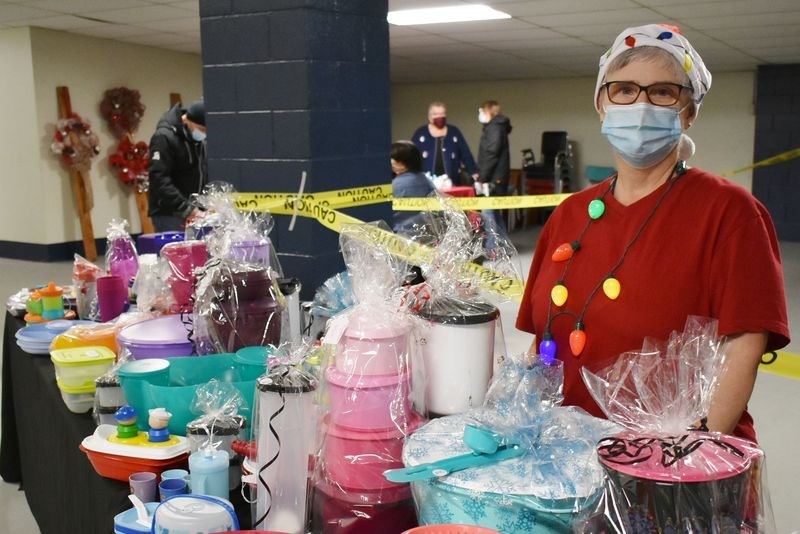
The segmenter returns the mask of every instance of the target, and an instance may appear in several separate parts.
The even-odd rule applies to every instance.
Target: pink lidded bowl
[[[328,415],[323,423],[326,432],[322,458],[326,479],[335,486],[345,488],[372,492],[403,485],[388,481],[383,475],[384,471],[403,467],[402,450],[405,436],[411,433],[422,424],[423,418],[411,412],[409,419],[409,427],[403,430],[395,428],[382,431],[357,431],[330,424]]]
[[[387,430],[407,427],[411,411],[411,403],[409,399],[410,387],[410,376],[406,373],[390,375],[355,375],[344,373],[334,367],[329,367],[326,371],[326,378],[329,385],[330,405],[330,420],[332,425],[338,425],[347,429],[363,431]]]
[[[348,324],[339,342],[336,363],[336,368],[344,373],[363,375],[395,375],[405,371],[406,361],[408,357],[408,334],[410,329],[406,322],[393,317],[382,320],[378,319],[366,309],[356,309],[348,318]]]

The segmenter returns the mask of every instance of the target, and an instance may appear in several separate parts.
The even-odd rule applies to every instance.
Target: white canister
[[[225,499],[202,495],[180,495],[168,498],[155,509],[152,532],[156,534],[206,534],[231,531],[239,528],[238,520],[231,503]]]
[[[278,365],[257,380],[257,424],[257,459],[256,463],[257,487],[256,513],[253,521],[254,529],[299,534],[306,532],[307,496],[309,473],[309,456],[312,451],[316,426],[313,399],[317,384],[313,378],[293,366]]]
[[[473,304],[467,307],[450,306],[421,311],[416,314],[426,320],[426,324],[417,335],[423,359],[426,376],[425,399],[427,411],[436,415],[448,415],[460,413],[482,405],[493,373],[496,322],[499,317],[499,310],[490,304]]]

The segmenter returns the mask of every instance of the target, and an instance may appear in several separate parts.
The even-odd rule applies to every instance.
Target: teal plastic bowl
[[[168,427],[171,434],[185,436],[187,424],[202,414],[191,413],[190,408],[197,388],[213,379],[230,382],[240,391],[245,401],[239,412],[250,425],[255,389],[256,379],[265,373],[267,359],[270,353],[269,348],[260,348],[264,358],[253,357],[253,347],[244,348],[246,358],[235,354],[218,354],[188,358],[152,359],[132,361],[120,367],[118,375],[128,404],[138,411],[137,424],[141,430],[148,431],[148,409],[162,407],[173,414]]]

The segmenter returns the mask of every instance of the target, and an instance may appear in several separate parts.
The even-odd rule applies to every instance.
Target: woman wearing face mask
[[[445,105],[441,102],[434,102],[429,105],[428,112],[428,124],[419,127],[414,133],[412,137],[413,142],[421,152],[423,162],[422,171],[434,176],[441,176],[446,174],[452,181],[453,185],[467,185],[472,186],[472,180],[463,184],[460,178],[462,166],[473,179],[477,178],[477,167],[469,147],[460,130],[455,126],[447,122]]]
[[[581,406],[594,415],[603,416],[581,381],[580,367],[640,348],[645,337],[667,339],[671,331],[681,331],[689,314],[718,319],[719,334],[726,336],[729,362],[708,417],[708,428],[755,440],[753,421],[746,409],[762,353],[784,347],[789,339],[784,288],[778,243],[769,213],[748,191],[722,178],[685,164],[694,147],[686,136],[711,85],[711,77],[699,55],[674,26],[650,25],[625,30],[601,59],[594,100],[601,122],[601,131],[612,146],[618,174],[593,187],[569,197],[550,217],[538,241],[516,327],[537,335],[530,351],[551,355],[563,361],[565,404]]]

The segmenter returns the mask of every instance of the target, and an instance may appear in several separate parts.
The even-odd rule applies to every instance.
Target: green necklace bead
[[[589,216],[593,219],[597,219],[601,217],[605,211],[605,206],[604,202],[600,199],[595,199],[589,203],[588,210]]]

